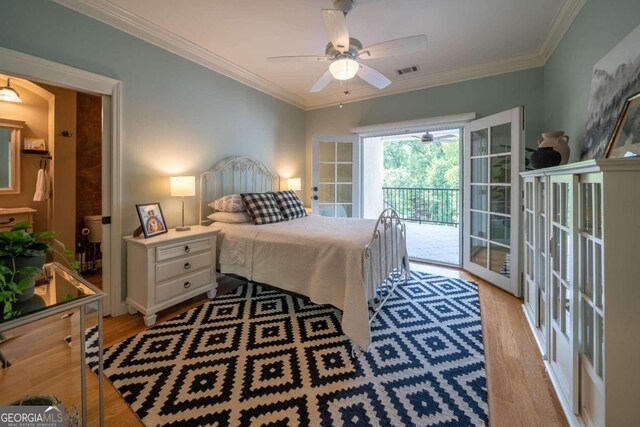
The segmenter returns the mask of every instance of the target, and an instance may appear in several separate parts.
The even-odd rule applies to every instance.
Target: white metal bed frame
[[[395,209],[387,208],[380,215],[374,228],[371,240],[363,247],[362,260],[363,283],[372,283],[374,288],[365,290],[369,308],[369,326],[373,322],[399,283],[408,281],[410,276],[409,260],[406,255],[406,228]],[[199,224],[210,223],[206,216],[214,211],[207,204],[225,195],[252,192],[261,192],[276,191],[280,189],[280,177],[272,172],[261,162],[252,158],[241,156],[232,156],[223,160],[211,170],[205,172],[200,175],[200,201]],[[356,343],[352,341],[352,354],[356,357],[363,352]],[[369,282],[365,281],[364,274],[370,274]],[[376,272],[381,280],[375,284]],[[403,256],[399,258],[400,251],[403,251]]]

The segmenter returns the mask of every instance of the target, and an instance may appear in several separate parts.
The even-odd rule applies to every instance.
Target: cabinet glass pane
[[[559,287],[560,293],[560,304],[558,308],[559,310],[559,318],[558,320],[560,324],[560,328],[561,332],[565,333],[567,329],[566,324],[567,318],[565,308],[567,303],[566,299],[568,296],[565,288],[561,283]]]
[[[594,261],[593,259],[594,267],[594,285],[595,303],[598,308],[602,308],[603,297],[604,293],[604,283],[602,267],[602,259],[603,253],[602,247],[599,243],[594,243]]]
[[[552,254],[552,270],[556,272],[560,272],[560,258],[561,254],[560,249],[560,230],[557,226],[553,226],[552,233],[553,241],[552,239],[553,247],[551,248]]]
[[[482,156],[488,154],[488,129],[482,129],[480,130],[471,132],[471,156]]]
[[[318,192],[319,199],[319,203],[331,203],[335,202],[335,186],[332,184],[319,184],[319,194]]]
[[[572,297],[570,289],[566,286],[562,286],[562,295],[564,303],[563,306],[563,310],[562,314],[563,318],[563,325],[562,330],[566,335],[570,335],[571,327],[571,297]]]
[[[594,344],[594,330],[593,321],[594,323],[593,314],[593,309],[587,302],[583,300],[582,303],[582,350],[583,353],[593,366]]]
[[[598,314],[596,314],[596,329],[597,335],[596,356],[596,372],[602,379],[603,375],[603,367],[604,345],[604,338],[603,321],[602,317]]]
[[[511,265],[510,254],[510,250],[501,246],[490,244],[490,269],[493,271],[506,277],[510,277],[510,269]]]
[[[553,276],[552,285],[552,317],[556,322],[560,323],[561,303],[561,285],[559,281],[556,276]]]
[[[320,162],[331,162],[335,161],[335,142],[320,142],[318,145],[318,158]]]
[[[559,269],[560,277],[566,282],[569,278],[569,268],[570,263],[568,250],[569,248],[569,237],[568,232],[560,229],[559,238],[559,244],[557,256],[560,262]]]
[[[491,211],[498,213],[510,214],[511,210],[510,211],[511,198],[510,200],[511,192],[511,187],[499,186],[491,186]]]
[[[337,182],[352,182],[352,165],[350,164],[338,164],[337,167]]]
[[[511,183],[511,157],[509,155],[505,156],[491,157],[491,183]]]
[[[352,216],[352,205],[350,204],[337,204],[336,207],[336,217],[346,217],[351,218]]]
[[[491,154],[506,153],[511,151],[510,147],[511,143],[511,123],[506,123],[501,125],[497,126],[491,128]]]
[[[470,240],[470,251],[471,257],[470,255],[471,262],[486,267],[487,265],[487,242],[472,238]]]
[[[351,143],[337,143],[337,162],[352,162],[352,158],[353,144]]]
[[[319,164],[319,181],[322,182],[335,182],[335,165],[333,164]]]
[[[483,238],[487,238],[487,231],[488,215],[483,213],[471,212],[471,222],[470,235]]]
[[[581,188],[582,210],[581,227],[582,231],[589,234],[593,234],[593,221],[592,190],[592,184],[586,183],[588,184],[583,184]]]
[[[539,307],[540,307],[538,319],[540,326],[541,331],[546,331],[546,299],[544,295],[545,294],[539,294],[538,299]]]
[[[593,266],[594,266],[592,242],[584,236],[580,238],[581,244],[581,253],[583,254],[582,265],[582,291],[589,299],[593,299]]]
[[[476,159],[471,159],[471,183],[487,183],[488,177],[487,173],[488,163],[488,158],[480,158]]]
[[[351,203],[352,201],[352,185],[350,184],[341,184],[336,186],[337,198],[337,202],[342,203]]]
[[[496,242],[501,243],[506,245],[510,245],[510,235],[511,231],[510,224],[510,218],[496,215],[491,215],[490,222],[490,240]]]
[[[526,182],[525,185],[525,191],[526,195],[525,200],[525,209],[532,210],[533,208],[533,183],[531,182]]]
[[[602,188],[601,184],[594,184],[594,225],[595,237],[602,238],[602,214],[601,216],[602,208],[602,193],[601,195]]]
[[[327,216],[331,217],[335,216],[335,205],[333,204],[319,204],[319,214],[322,216]]]
[[[487,199],[488,195],[487,186],[475,185],[471,185],[471,209],[478,210],[487,211],[488,205]]]
[[[540,213],[544,214],[546,211],[546,202],[545,193],[546,189],[545,187],[545,183],[541,181],[541,182],[538,183],[538,209]]]

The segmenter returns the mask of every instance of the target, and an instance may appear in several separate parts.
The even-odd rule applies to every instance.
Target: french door
[[[493,284],[517,296],[521,295],[519,267],[520,215],[520,180],[519,173],[524,167],[524,159],[521,155],[524,141],[523,116],[523,107],[513,109],[467,123],[464,141],[464,214],[463,265],[464,269]]]
[[[333,217],[360,217],[359,190],[359,146],[356,142],[357,138],[353,134],[347,135],[315,135],[313,139],[313,173],[311,195],[313,213]]]

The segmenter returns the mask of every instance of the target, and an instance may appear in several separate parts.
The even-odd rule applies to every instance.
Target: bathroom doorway
[[[76,260],[80,263],[80,271],[84,278],[98,288],[102,289],[102,190],[102,108],[102,97],[77,91],[76,102],[76,135],[75,168],[75,247]]]
[[[16,148],[16,191],[0,193],[0,213],[10,211],[12,221],[24,220],[31,222],[33,232],[57,231],[56,240],[73,253],[67,256],[60,248],[47,259],[65,264],[72,260],[79,261],[79,271],[85,280],[112,296],[111,278],[113,271],[110,240],[110,225],[103,225],[103,215],[108,218],[111,206],[111,112],[103,110],[111,108],[111,97],[8,74],[0,73],[0,83],[10,79],[21,100],[14,102],[0,102],[0,116],[8,123],[20,123],[22,134]],[[120,307],[121,303],[113,304],[110,298],[104,298],[104,315],[113,314],[112,307]],[[121,298],[116,294],[115,302]]]

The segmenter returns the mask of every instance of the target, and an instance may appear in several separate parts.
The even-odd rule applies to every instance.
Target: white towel
[[[47,201],[49,198],[49,178],[47,173],[45,169],[39,169],[37,177],[36,188],[33,200],[36,201]]]

